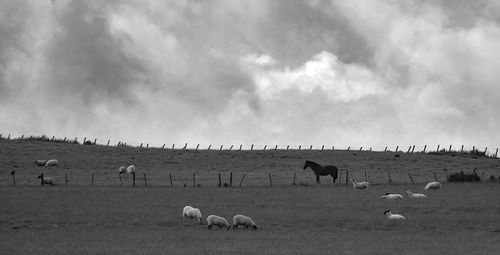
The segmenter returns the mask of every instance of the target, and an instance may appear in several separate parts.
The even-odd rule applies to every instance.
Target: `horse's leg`
[[[320,184],[320,176],[318,175],[316,175],[317,184]]]

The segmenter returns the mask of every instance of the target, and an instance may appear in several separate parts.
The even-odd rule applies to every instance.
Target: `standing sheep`
[[[186,217],[194,219],[200,223],[201,225],[202,223],[202,216],[201,211],[197,208],[191,208],[186,211]]]
[[[131,174],[135,174],[136,169],[135,165],[129,165],[126,170],[127,173]]]
[[[52,160],[48,160],[45,165],[44,167],[46,168],[52,166],[58,167],[59,165],[59,161],[56,159],[50,159]]]
[[[221,228],[224,227],[228,230],[232,227],[231,226],[225,218],[215,215],[211,215],[207,217],[207,221],[208,229],[212,229],[212,225],[217,225],[219,229],[223,229]]]
[[[439,182],[430,182],[425,186],[424,191],[426,191],[432,189],[440,189],[441,187],[441,183]]]
[[[235,215],[233,218],[233,230],[238,228],[239,225],[243,225],[247,230],[250,227],[252,227],[252,229],[257,230],[257,226],[253,220],[250,217],[242,215]]]
[[[53,180],[52,178],[48,178],[44,177],[44,175],[42,172],[41,175],[37,177],[37,178],[41,180],[41,186],[45,186],[43,185],[48,184],[51,186],[54,186],[55,185]]]

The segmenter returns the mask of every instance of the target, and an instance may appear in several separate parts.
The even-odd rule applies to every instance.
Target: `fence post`
[[[52,141],[54,141],[55,137],[54,135],[51,140]]]
[[[195,151],[196,150],[197,151],[200,145],[201,144],[197,144]]]
[[[279,145],[276,145],[274,150],[277,150],[278,146]]]
[[[439,152],[440,145],[438,145],[437,148],[436,152]]]
[[[86,137],[84,137],[83,143],[84,145],[86,141]]]
[[[221,181],[221,175],[219,172],[218,177],[218,181],[219,179],[218,186],[219,187],[221,187],[222,186]]]
[[[362,151],[363,147],[360,147],[359,151]]]
[[[395,151],[397,154],[399,146],[397,146]]]
[[[312,145],[310,145],[310,149],[308,150],[312,150]]]
[[[163,150],[166,144],[163,144],[162,148]]]
[[[171,187],[173,186],[172,176],[173,175],[169,174]]]
[[[251,145],[251,150],[253,150],[254,144]]]
[[[338,181],[339,185],[341,183],[342,175],[342,171],[339,171],[339,176]]]
[[[289,146],[288,144],[286,150],[289,150]]]
[[[411,148],[411,146],[410,146],[407,152],[408,154],[410,152]]]
[[[321,151],[325,150],[324,149],[324,145],[322,145]]]
[[[484,152],[485,156],[487,152],[487,147],[486,147]]]
[[[196,187],[195,178],[195,174],[193,174],[193,187],[195,188]]]
[[[247,174],[244,174],[240,182],[239,187],[241,187],[244,179],[246,175]]]
[[[94,182],[94,173],[92,173],[91,178],[91,186],[93,186]]]
[[[185,143],[185,146],[183,148],[184,150],[187,149],[187,143]]]
[[[464,144],[463,146],[462,144],[461,149],[461,153],[463,153]]]
[[[296,185],[296,172],[294,172],[293,179],[293,183],[291,184]]]
[[[425,153],[427,145],[424,145],[423,153],[424,152]]]
[[[175,147],[175,144],[172,145],[172,151]]]
[[[147,180],[146,173],[144,173],[144,179],[146,188],[148,185],[147,184]]]
[[[412,183],[413,185],[414,183],[414,182],[412,177],[410,173],[408,173],[408,175]]]
[[[346,170],[346,183],[344,184],[348,185],[349,172],[350,171]]]
[[[96,145],[97,138],[96,137],[93,144]]]
[[[449,147],[449,151],[450,153],[452,149],[452,145],[450,145]]]
[[[233,175],[231,171],[230,174],[230,182],[229,186],[232,187],[232,183]]]
[[[388,147],[385,147],[384,152],[386,152]]]
[[[437,173],[433,172],[434,173],[435,181],[437,182],[438,181],[437,178],[436,174]]]
[[[267,146],[268,145],[265,145],[263,150],[266,150]]]
[[[495,154],[495,158],[497,158],[498,152],[499,149],[497,147]]]
[[[301,145],[299,145],[298,150],[301,150]]]
[[[269,174],[270,186],[272,186],[272,178],[270,172]]]
[[[146,149],[150,148],[149,147],[149,144],[146,144]]]
[[[368,182],[366,171],[363,173],[363,174],[365,178],[365,181]]]
[[[223,147],[223,145],[221,145],[219,151],[221,151]]]
[[[241,152],[242,149],[242,145],[240,144],[239,149]]]
[[[143,144],[142,142],[139,147],[140,148],[142,148]]]
[[[65,186],[67,187],[68,186],[68,182],[67,173],[65,173]]]
[[[392,182],[389,171],[387,172],[389,183],[390,185]]]
[[[109,146],[110,141],[109,139],[106,146]]]
[[[229,150],[231,151],[233,147],[233,145],[231,145]]]
[[[135,187],[136,181],[136,176],[135,172],[132,172],[133,180],[133,187]]]
[[[13,186],[16,186],[15,175],[15,171],[12,171],[11,173],[13,181]]]

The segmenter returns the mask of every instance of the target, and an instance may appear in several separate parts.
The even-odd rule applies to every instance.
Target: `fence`
[[[481,148],[474,146],[470,147],[451,145],[442,147],[438,144],[435,150],[426,144],[422,147],[416,147],[416,145],[412,145],[405,147],[396,146],[392,147],[387,146],[382,149],[382,147],[351,147],[316,145],[317,146],[309,145],[305,146],[299,145],[264,145],[254,144],[246,145],[242,144],[236,145],[229,145],[195,144],[186,143],[180,144],[158,144],[142,143],[132,144],[120,141],[111,143],[110,139],[105,140],[91,139],[84,137],[82,144],[89,145],[111,146],[120,147],[132,147],[150,149],[148,148],[191,150],[217,150],[221,151],[244,150],[263,150],[313,150],[318,151],[335,150],[358,151],[390,152],[401,153],[454,153],[465,153],[472,152],[476,154],[494,158],[498,158],[498,147],[493,151],[488,150],[488,147]],[[62,139],[55,138],[55,136],[49,137],[45,135],[39,136],[29,136],[22,135],[16,138],[11,138],[11,133],[6,136],[0,134],[0,139],[15,140],[20,142],[24,140],[40,140],[58,142],[79,143],[78,137],[72,138],[65,137]],[[390,150],[394,147],[394,151]]]

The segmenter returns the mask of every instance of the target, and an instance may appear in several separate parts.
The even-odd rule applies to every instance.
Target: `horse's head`
[[[306,160],[304,166],[303,165],[303,170],[305,170],[308,166],[309,168],[310,161]]]

